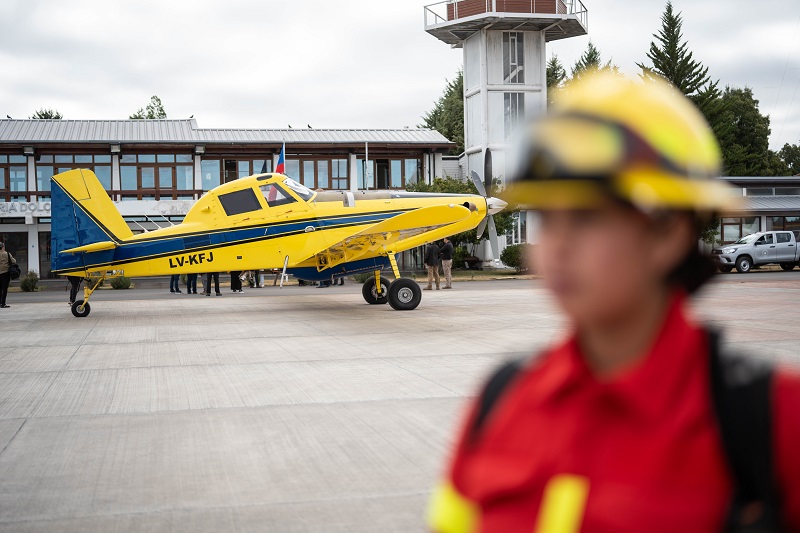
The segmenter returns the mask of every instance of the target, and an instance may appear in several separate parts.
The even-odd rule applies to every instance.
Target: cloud
[[[423,32],[423,6],[434,0],[393,2],[366,0],[264,0],[260,1],[161,0],[5,0],[0,3],[0,64],[4,64],[4,79],[0,89],[1,112],[24,118],[40,107],[56,107],[68,118],[124,118],[147,104],[151,95],[161,96],[169,116],[177,118],[194,115],[203,127],[283,127],[287,124],[311,124],[317,127],[399,127],[418,124],[462,64],[462,50],[454,49]],[[776,0],[756,8],[750,0],[674,0],[675,9],[683,13],[684,33],[696,58],[710,67],[710,74],[723,85],[750,86],[773,121],[772,147],[800,138],[800,93],[791,101],[800,71],[800,41],[796,25],[800,22],[800,5],[794,0]],[[591,38],[604,55],[632,76],[638,73],[636,62],[643,61],[653,35],[659,28],[664,3],[617,0],[583,0],[589,11],[590,36],[549,43],[548,52],[557,52],[568,70]]]

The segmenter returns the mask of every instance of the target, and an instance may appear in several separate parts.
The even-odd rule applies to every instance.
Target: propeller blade
[[[484,196],[492,196],[493,174],[492,155],[491,151],[488,147],[485,152],[484,161],[484,176],[485,192]]]
[[[477,228],[477,239],[481,238],[486,227],[488,223],[488,218],[490,217],[484,217],[482,221],[479,224]]]
[[[480,195],[486,197],[486,191],[483,182],[479,176],[475,171],[471,171],[470,175]]]
[[[489,238],[491,248],[493,256],[493,259],[498,260],[500,259],[498,236],[495,224],[492,215],[488,216]]]

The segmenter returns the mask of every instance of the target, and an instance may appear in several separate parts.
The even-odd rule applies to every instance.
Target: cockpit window
[[[231,216],[263,209],[258,200],[256,195],[252,188],[245,189],[224,194],[218,196],[220,202],[227,216]]]
[[[270,184],[264,185],[260,187],[260,188],[265,199],[270,207],[288,204],[296,201],[295,199],[274,183]]]
[[[292,190],[299,196],[304,200],[309,200],[313,196],[313,192],[305,186],[300,184],[296,182],[290,178],[287,178],[283,183]]]

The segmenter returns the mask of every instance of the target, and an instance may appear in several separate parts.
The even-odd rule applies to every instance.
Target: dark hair
[[[682,288],[689,294],[693,294],[705,284],[716,272],[716,267],[712,259],[707,255],[700,251],[697,245],[695,244],[684,259],[667,277],[667,281]],[[695,214],[691,214],[694,224],[694,242],[696,243],[700,240],[701,228],[707,224],[707,221],[702,220]]]

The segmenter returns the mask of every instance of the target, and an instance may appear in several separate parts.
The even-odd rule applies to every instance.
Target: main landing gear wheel
[[[389,289],[391,284],[390,280],[384,277],[380,277],[380,282],[382,290],[380,294],[378,293],[374,276],[372,276],[364,282],[362,288],[362,295],[366,302],[370,304],[385,304],[389,301],[388,299]]]
[[[71,308],[72,314],[76,317],[85,317],[89,315],[91,308],[89,303],[82,300],[79,300],[74,302]]]
[[[394,310],[414,310],[420,303],[422,294],[419,285],[413,280],[405,278],[399,278],[392,283],[389,289],[389,293],[388,297],[389,303]]]

